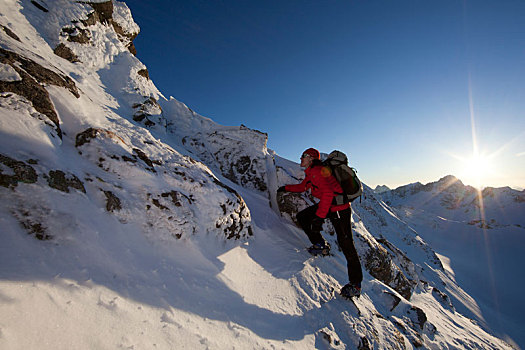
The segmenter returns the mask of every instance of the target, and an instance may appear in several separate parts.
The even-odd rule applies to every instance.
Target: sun
[[[489,157],[479,154],[478,154],[464,160],[463,170],[460,177],[462,178],[465,183],[469,183],[478,188],[484,187],[487,183],[487,181],[492,173],[491,161],[490,161]]]

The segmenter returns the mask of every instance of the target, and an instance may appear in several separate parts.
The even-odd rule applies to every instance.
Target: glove
[[[277,193],[283,192],[287,192],[285,188],[285,186],[282,186],[277,189]]]
[[[324,222],[324,219],[319,217],[316,215],[315,215],[311,222],[311,225],[312,231],[317,232],[323,231],[322,230],[322,226]]]

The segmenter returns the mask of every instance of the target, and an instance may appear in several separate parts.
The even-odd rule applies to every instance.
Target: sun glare
[[[461,176],[464,182],[469,183],[478,188],[481,188],[487,185],[486,181],[489,179],[491,172],[491,167],[490,160],[486,157],[482,155],[475,155],[468,159],[465,159],[464,164],[463,172]]]

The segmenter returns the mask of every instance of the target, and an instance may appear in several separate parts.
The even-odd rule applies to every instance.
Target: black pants
[[[335,229],[337,236],[337,240],[340,247],[347,260],[347,266],[349,281],[354,284],[360,284],[363,278],[360,261],[354,243],[351,228],[351,208],[350,208],[334,213],[330,212],[328,217]],[[319,231],[312,230],[312,226],[311,224],[319,205],[313,205],[299,212],[296,217],[301,227],[307,235],[311,243],[315,244],[324,242],[324,239]]]

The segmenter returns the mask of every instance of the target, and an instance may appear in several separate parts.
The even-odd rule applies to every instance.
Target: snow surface
[[[0,64],[0,80],[3,81],[9,82],[20,81],[21,79],[20,75],[9,65],[1,63]]]
[[[0,349],[172,349],[176,348],[311,349],[373,348],[377,349],[510,348],[523,324],[509,329],[507,340],[503,331],[486,320],[494,310],[484,308],[482,295],[474,293],[479,280],[462,281],[461,252],[440,249],[455,237],[421,237],[418,230],[428,234],[424,226],[409,226],[404,215],[367,189],[368,196],[355,203],[352,218],[357,249],[364,262],[370,252],[383,251],[390,257],[384,269],[401,272],[413,283],[410,301],[402,297],[394,288],[364,271],[363,294],[354,305],[335,293],[347,281],[345,260],[328,228],[325,235],[334,248],[334,255],[318,259],[305,252],[309,242],[303,232],[277,210],[275,191],[281,184],[298,182],[303,174],[298,164],[282,158],[266,147],[266,134],[243,127],[222,126],[199,115],[174,98],[165,99],[152,82],[137,73],[146,67],[128,51],[126,41],[107,24],[97,23],[87,27],[80,23],[93,10],[88,4],[64,0],[35,2],[49,11],[45,12],[28,0],[6,0],[0,3],[0,24],[17,34],[19,42],[0,28],[0,48],[18,53],[47,69],[71,78],[80,92],[78,98],[67,89],[50,84],[44,85],[60,120],[61,139],[53,123],[25,97],[9,92],[0,92],[0,175],[2,179],[19,175],[7,157],[31,166],[39,178],[0,188]],[[130,34],[139,32],[124,3],[115,1],[113,19]],[[89,31],[90,43],[84,44],[68,41],[61,28],[74,25]],[[60,169],[68,180],[79,179],[84,188],[58,189],[50,185],[52,174]],[[52,53],[59,43],[67,45],[81,61],[73,64]],[[12,65],[2,63],[0,80],[13,83],[21,78]],[[132,118],[143,107],[149,126]],[[92,129],[88,142],[78,144],[78,135]],[[503,317],[515,321],[519,305]],[[119,206],[109,201],[110,193],[119,198]],[[460,248],[470,244],[469,240],[455,242]],[[438,247],[439,259],[426,238]],[[49,239],[35,239],[42,230]],[[518,234],[522,231],[510,230],[500,234]],[[505,286],[514,293],[513,285],[507,281]]]

